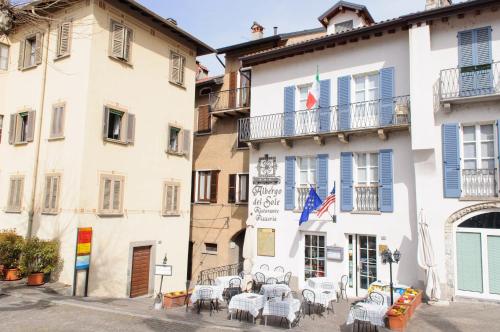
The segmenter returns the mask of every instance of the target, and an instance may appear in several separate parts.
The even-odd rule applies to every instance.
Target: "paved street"
[[[186,312],[184,308],[178,308],[167,312],[153,310],[151,298],[131,299],[99,299],[95,298],[77,299],[60,295],[52,287],[29,288],[20,283],[6,285],[0,282],[6,295],[0,296],[0,320],[4,329],[11,331],[155,331],[256,331],[285,330],[279,327],[279,320],[270,321],[271,327],[265,327],[259,319],[256,325],[235,320],[231,321],[227,319],[227,312],[223,310],[211,316],[206,310],[199,315],[191,311]],[[475,331],[491,331],[500,329],[500,315],[494,314],[500,311],[500,305],[481,303],[459,302],[443,307],[422,305],[409,325],[408,332],[444,331],[448,332]],[[335,304],[335,314],[313,319],[306,316],[293,331],[349,331],[349,327],[345,326],[345,320],[347,316],[348,303]]]

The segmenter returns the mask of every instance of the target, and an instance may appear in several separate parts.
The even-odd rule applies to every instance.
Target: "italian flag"
[[[309,90],[308,93],[306,105],[307,109],[311,109],[319,107],[320,84],[319,73],[319,71],[317,70],[316,76],[312,86]]]

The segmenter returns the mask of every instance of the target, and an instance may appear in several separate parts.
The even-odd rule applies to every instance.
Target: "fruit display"
[[[389,310],[387,314],[389,315],[387,316],[398,316],[405,315],[408,309],[406,306],[397,305],[393,305]]]

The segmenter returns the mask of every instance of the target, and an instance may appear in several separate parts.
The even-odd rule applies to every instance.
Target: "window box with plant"
[[[38,286],[43,284],[45,275],[49,274],[57,268],[59,264],[59,243],[56,241],[41,240],[35,237],[29,239],[28,238],[24,244],[20,262],[20,268],[24,276],[27,275],[27,284],[30,286]]]
[[[15,231],[11,230],[0,231],[0,262],[3,266],[3,270],[4,280],[8,281],[12,281],[19,280],[20,278],[19,266],[21,254],[23,250],[24,240],[21,236],[17,235]]]

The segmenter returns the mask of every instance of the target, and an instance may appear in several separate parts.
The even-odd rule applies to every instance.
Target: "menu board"
[[[267,228],[259,228],[257,231],[257,256],[264,256],[275,257],[275,229]]]

